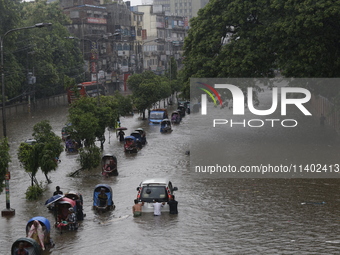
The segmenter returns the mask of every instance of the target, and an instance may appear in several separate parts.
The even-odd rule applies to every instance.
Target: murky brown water
[[[0,218],[0,254],[10,254],[11,245],[17,238],[25,236],[25,225],[30,218],[40,215],[48,218],[53,225],[54,219],[44,205],[45,200],[50,197],[58,184],[64,192],[75,189],[83,194],[86,217],[78,231],[60,233],[52,228],[51,235],[56,244],[55,248],[44,254],[178,254],[339,254],[340,238],[337,231],[339,223],[338,212],[340,208],[339,179],[206,179],[193,177],[189,168],[189,158],[184,152],[189,149],[189,125],[190,115],[185,117],[180,125],[176,126],[171,134],[164,135],[160,133],[158,127],[150,126],[138,116],[122,118],[122,125],[129,128],[127,133],[140,126],[146,130],[148,143],[137,155],[124,155],[122,144],[117,141],[114,133],[106,133],[107,137],[104,152],[117,154],[119,175],[105,179],[101,175],[99,169],[83,172],[77,177],[71,178],[66,175],[77,169],[76,155],[69,155],[62,153],[59,168],[51,174],[52,184],[45,184],[45,177],[40,174],[36,177],[43,182],[46,190],[42,199],[36,202],[25,201],[25,192],[30,183],[29,178],[16,159],[17,149],[20,143],[31,136],[33,125],[44,119],[49,119],[57,135],[66,121],[67,107],[59,107],[36,112],[29,116],[25,115],[8,118],[8,136],[10,140],[12,160],[10,168],[12,176],[10,181],[11,205],[17,212],[13,218]],[[175,194],[179,204],[179,214],[176,216],[163,213],[161,217],[154,217],[151,213],[135,219],[131,215],[131,207],[136,196],[136,188],[144,178],[168,176],[179,190]],[[92,205],[93,187],[100,182],[111,185],[116,208],[112,213],[97,215],[91,209]],[[0,209],[5,208],[5,193],[0,194]],[[303,202],[317,202],[309,204]],[[130,217],[120,219],[126,215]],[[303,142],[297,138],[298,143]]]

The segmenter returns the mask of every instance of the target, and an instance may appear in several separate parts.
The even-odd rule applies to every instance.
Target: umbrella
[[[58,194],[58,195],[53,196],[46,201],[45,204],[47,206],[48,206],[59,200],[65,196],[63,195]]]
[[[125,127],[118,127],[120,128],[116,128],[116,130],[127,130],[127,128]]]

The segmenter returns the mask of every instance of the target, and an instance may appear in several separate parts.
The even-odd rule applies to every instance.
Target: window
[[[167,202],[168,200],[168,198],[165,186],[144,186],[141,193],[141,200],[147,202],[153,202],[153,200],[158,199],[160,203],[161,202]]]

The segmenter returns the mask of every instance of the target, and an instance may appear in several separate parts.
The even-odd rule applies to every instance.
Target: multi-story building
[[[72,23],[67,26],[70,32],[74,35],[73,39],[78,39],[82,50],[86,66],[85,75],[85,81],[96,81],[106,84],[109,91],[126,88],[123,85],[130,74],[142,72],[144,70],[151,70],[158,74],[163,74],[168,71],[169,61],[172,56],[180,63],[182,54],[181,47],[188,28],[185,17],[180,15],[167,15],[162,5],[140,5],[136,7],[130,7],[130,2],[121,0],[112,1],[96,0],[60,0],[60,5],[66,15],[70,17]]]
[[[131,56],[133,51],[133,47],[136,35],[135,27],[131,25],[131,12],[128,6],[122,0],[113,2],[109,4],[103,4],[103,0],[59,0],[64,13],[70,17],[72,24],[67,26],[69,31],[78,39],[79,39],[86,65],[86,80],[97,80],[107,84],[109,90],[119,89],[119,85],[131,71]]]
[[[158,41],[156,39],[160,38],[164,38],[164,14],[161,13],[155,14],[152,5],[140,5],[131,9],[135,11],[145,14],[143,16],[143,23],[144,35],[141,42],[141,49],[143,53],[139,61],[142,62],[143,70],[151,70],[157,73],[161,73],[161,66],[160,61],[159,52],[161,45],[158,45]]]
[[[143,42],[146,38],[146,29],[143,28],[143,19],[144,13],[142,12],[135,11],[131,11],[131,18],[132,26],[134,26],[136,31],[135,43],[134,44],[133,50],[134,54],[131,59],[132,68],[134,73],[141,73],[143,70],[143,66],[142,59],[143,61],[142,52],[142,48]]]
[[[142,42],[143,48],[143,66],[144,70],[151,70],[158,74],[163,74],[168,71],[170,58],[174,57],[180,64],[182,53],[180,50],[187,31],[187,26],[185,26],[185,17],[172,15],[166,15],[161,5],[140,5],[132,8],[132,10],[144,13],[144,20],[143,24],[146,31],[146,36]]]

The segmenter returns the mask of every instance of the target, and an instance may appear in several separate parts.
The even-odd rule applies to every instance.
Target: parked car
[[[163,211],[169,212],[169,207],[167,203],[171,195],[173,195],[173,192],[178,190],[178,187],[173,187],[172,182],[165,178],[155,178],[151,179],[148,179],[141,182],[137,189],[137,197],[138,201],[144,202],[143,212],[154,212],[153,206],[154,200],[158,200],[160,202],[165,202],[165,204],[162,208],[162,212]]]

